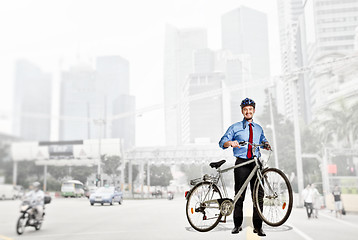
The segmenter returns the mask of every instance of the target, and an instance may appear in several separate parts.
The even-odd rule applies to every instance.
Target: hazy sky
[[[220,19],[223,14],[242,5],[253,8],[268,14],[271,67],[271,75],[277,75],[280,71],[276,0],[129,0],[18,0],[4,1],[0,0],[0,30],[1,34],[0,43],[0,132],[10,133],[11,112],[12,108],[14,60],[21,58],[27,59],[41,67],[43,71],[51,73],[58,71],[60,63],[62,68],[66,68],[71,64],[82,61],[91,63],[97,55],[120,55],[130,61],[130,88],[131,94],[136,96],[137,108],[141,108],[163,102],[163,56],[165,24],[171,24],[178,27],[205,27],[208,31],[209,47],[214,50],[220,49],[221,44]],[[137,118],[137,145],[143,145],[164,144],[163,112],[159,110],[144,114]],[[148,136],[159,136],[148,144]]]

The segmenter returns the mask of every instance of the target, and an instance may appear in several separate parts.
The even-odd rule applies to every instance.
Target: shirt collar
[[[243,122],[243,129],[247,128],[245,127],[250,123],[244,118],[242,122]],[[252,120],[252,125],[254,128],[254,124],[255,125],[253,121]]]

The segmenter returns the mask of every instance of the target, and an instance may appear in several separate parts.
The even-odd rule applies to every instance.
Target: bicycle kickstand
[[[226,223],[226,217],[228,216],[224,216],[224,220],[220,220],[221,223]]]

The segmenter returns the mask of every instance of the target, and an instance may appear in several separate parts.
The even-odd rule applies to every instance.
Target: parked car
[[[17,186],[14,186],[15,191],[16,189],[16,198],[21,199],[25,192],[24,188],[20,185],[16,185]]]
[[[161,190],[157,190],[153,192],[152,191],[152,196],[157,198],[158,197],[162,198],[162,196],[163,194]]]
[[[108,203],[112,206],[115,202],[119,202],[117,203],[122,204],[123,200],[123,195],[121,191],[117,188],[113,187],[99,187],[95,192],[90,195],[89,199],[90,203],[92,206],[96,203],[100,203],[102,206],[104,203]]]
[[[14,185],[8,184],[0,184],[0,200],[11,199],[15,199],[17,198],[19,193],[18,192]]]
[[[95,192],[97,190],[97,186],[92,185],[90,186],[85,187],[84,192],[85,190],[85,195],[88,199],[89,198],[91,194]]]

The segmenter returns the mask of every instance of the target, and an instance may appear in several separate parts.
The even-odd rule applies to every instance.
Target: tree
[[[5,176],[6,179],[8,174],[7,169],[8,162],[10,162],[9,159],[9,146],[6,144],[2,142],[0,142],[0,176]]]
[[[81,181],[82,183],[86,183],[87,179],[88,176],[95,172],[96,168],[95,166],[87,167],[89,166],[49,166],[48,169],[48,174],[49,174],[48,178],[51,179],[52,176],[54,178],[53,179],[61,184],[64,180],[72,179]],[[52,186],[58,186],[57,184],[53,183]],[[58,191],[61,189],[53,189]]]
[[[95,166],[90,167],[86,166],[73,166],[71,172],[71,176],[73,179],[81,181],[82,183],[86,183],[88,176],[94,173],[96,168]]]
[[[296,165],[295,146],[294,131],[294,127],[292,122],[277,111],[276,103],[275,99],[272,99],[274,126],[276,134],[277,149],[272,149],[277,152],[279,160],[279,168],[287,174],[294,173],[297,177]],[[319,144],[315,144],[318,140],[313,131],[304,125],[303,120],[300,125],[301,127],[301,144],[303,153],[317,153],[319,150]],[[306,183],[316,181],[320,181],[321,177],[321,174],[319,170],[319,162],[315,159],[304,158],[303,161],[304,178]],[[264,129],[266,137],[271,144],[271,147],[273,141],[272,136],[273,136],[272,132],[270,112],[269,99],[267,99],[266,104],[262,113],[258,117],[259,120]],[[298,187],[296,179],[293,183],[293,188],[297,191]],[[274,159],[271,159],[271,165]]]
[[[134,181],[137,177],[139,173],[138,165],[136,165],[132,164],[132,180]],[[126,162],[125,167],[125,182],[128,183],[129,183],[129,174],[128,172],[129,168],[129,164],[130,163]]]
[[[150,182],[152,186],[169,186],[170,182],[173,178],[172,174],[171,173],[170,167],[166,165],[161,165],[157,166],[155,165],[151,165],[150,168]]]
[[[117,178],[120,172],[119,168],[121,164],[121,158],[118,156],[108,156],[104,155],[102,158],[102,163],[104,164],[102,168],[104,173],[105,173],[111,177],[113,185],[114,184],[115,184]]]
[[[187,180],[186,184],[190,184],[190,180],[192,180],[198,178],[202,178],[203,176],[203,174],[208,174],[212,175],[216,174],[216,172],[213,168],[209,167],[209,164],[200,165],[194,164],[181,164],[180,166],[180,170],[185,173]],[[230,175],[228,181],[225,177],[225,183],[230,184],[231,184],[232,180],[232,175],[228,174],[224,174],[223,177]]]
[[[357,138],[354,137],[358,135],[358,102],[356,102],[349,107],[345,101],[341,99],[336,104],[332,104],[324,109],[317,113],[317,116],[314,122],[313,128],[318,132],[323,145],[329,144],[332,146],[339,146],[345,148],[353,148],[355,143],[357,142]]]
[[[267,94],[267,99],[264,108],[263,112],[258,115],[258,119],[260,123],[264,130],[265,135],[267,139],[270,143],[272,148],[273,136],[271,124],[274,124],[276,135],[277,149],[273,149],[273,151],[277,151],[279,162],[279,168],[288,174],[296,171],[295,151],[294,142],[294,135],[292,134],[294,130],[292,122],[287,119],[281,114],[277,111],[276,102],[274,98],[272,101],[274,123],[271,123],[269,100]],[[270,161],[271,166],[275,160],[273,154]]]
[[[356,137],[358,134],[358,102],[348,104],[342,99],[339,100],[318,112],[312,127],[318,133],[320,141],[322,147],[333,149],[354,149],[358,141]],[[345,152],[343,152],[331,158],[332,162],[336,164],[337,168],[337,175],[356,175],[356,172],[352,155],[347,156]]]

